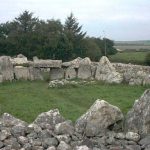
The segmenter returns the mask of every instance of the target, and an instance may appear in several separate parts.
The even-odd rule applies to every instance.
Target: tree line
[[[34,17],[33,12],[25,11],[17,17],[12,21],[0,24],[0,55],[6,55],[13,56],[21,53],[30,58],[34,56],[38,56],[39,58],[48,59],[61,59],[65,61],[73,59],[77,57],[90,57],[94,61],[98,61],[101,56],[106,55],[111,55],[117,52],[113,46],[114,44],[112,40],[106,38],[100,39],[102,38],[91,37],[87,36],[86,32],[82,31],[82,25],[79,24],[77,20],[72,13],[67,17],[63,25],[60,20],[51,19],[49,20],[41,20],[37,17]]]

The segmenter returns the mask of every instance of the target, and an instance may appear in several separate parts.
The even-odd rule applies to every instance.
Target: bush
[[[146,64],[150,66],[150,54],[149,52],[146,56],[145,61]]]

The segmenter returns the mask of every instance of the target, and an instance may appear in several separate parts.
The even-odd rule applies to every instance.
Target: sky
[[[34,16],[38,17],[45,20],[50,19],[60,19],[64,23],[67,16],[72,12],[77,19],[79,23],[83,26],[82,30],[87,32],[87,35],[91,36],[100,37],[105,37],[109,38],[113,40],[119,41],[146,40],[150,40],[150,0],[0,0],[0,23],[4,23],[7,21],[11,21],[25,10],[27,10],[34,13]]]

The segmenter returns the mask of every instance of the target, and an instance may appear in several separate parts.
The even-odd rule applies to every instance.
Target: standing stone
[[[113,66],[109,61],[107,57],[105,56],[104,56],[101,58],[96,70],[95,79],[102,81],[104,81],[108,83],[121,83],[123,79],[124,78],[120,75],[121,74],[117,72]]]
[[[109,126],[114,124],[123,119],[123,115],[118,107],[112,105],[103,100],[96,100],[96,102],[91,106],[89,110],[78,119],[75,126],[76,131],[82,134],[83,133],[84,133],[89,137],[95,136],[104,131],[108,128],[109,128]]]
[[[4,76],[0,75],[0,83],[4,82],[3,81],[3,77]]]
[[[91,61],[89,58],[85,58],[81,60],[80,63],[78,70],[78,78],[81,79],[88,79],[92,76]]]
[[[52,68],[50,72],[50,79],[52,80],[63,79],[64,77],[64,69],[62,68]]]
[[[44,80],[44,79],[39,68],[29,67],[29,76],[30,80]]]
[[[79,69],[78,70],[78,78],[81,79],[89,79],[92,75],[91,66],[89,65],[80,65]]]
[[[27,67],[19,66],[15,66],[14,69],[15,77],[17,80],[21,79],[25,80],[29,80],[30,79],[29,68]]]
[[[74,68],[70,67],[68,67],[65,72],[65,79],[75,79],[77,76],[77,74]]]
[[[145,91],[143,95],[138,99],[140,100],[136,100],[133,107],[128,113],[126,117],[125,124],[125,130],[127,131],[131,131],[137,133],[139,133],[141,135],[145,135],[150,134],[150,89],[149,89]]]
[[[6,56],[1,56],[0,59],[0,75],[3,77],[0,77],[4,80],[2,81],[8,81],[6,80],[11,81],[14,79],[13,66],[13,65],[10,60],[10,57]]]

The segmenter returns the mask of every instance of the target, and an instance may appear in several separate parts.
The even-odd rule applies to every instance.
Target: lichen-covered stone
[[[123,119],[123,115],[118,107],[111,105],[105,101],[103,100],[96,100],[96,102],[91,106],[89,110],[78,119],[75,126],[77,132],[81,133],[85,133],[87,137],[88,135],[89,137],[98,135],[99,133],[105,131],[109,126],[114,124],[119,121]]]
[[[126,131],[131,131],[137,133],[139,133],[141,135],[145,135],[150,134],[150,89],[149,89],[144,92],[144,93],[139,99],[135,101],[133,108],[129,111],[126,117],[125,126]]]

